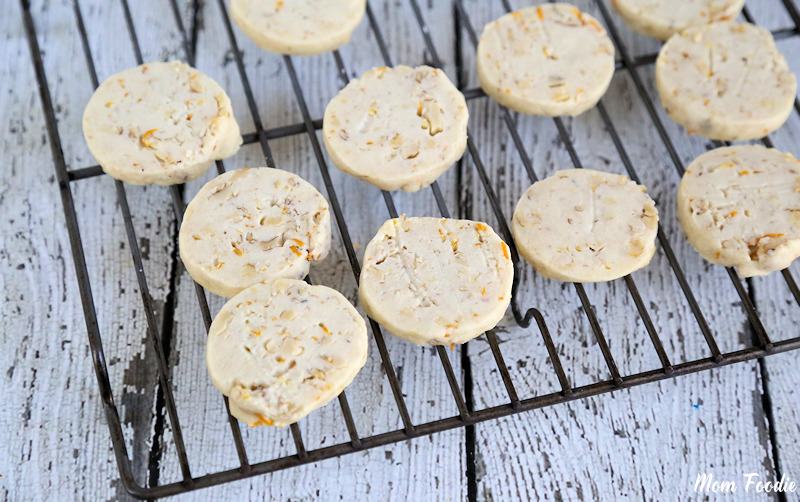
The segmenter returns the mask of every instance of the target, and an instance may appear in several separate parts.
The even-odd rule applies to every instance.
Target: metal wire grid
[[[370,319],[370,325],[404,428],[368,437],[359,436],[344,392],[338,397],[341,410],[351,441],[307,452],[297,424],[290,426],[297,454],[250,464],[237,421],[229,413],[227,397],[224,404],[241,467],[196,477],[192,476],[170,382],[169,369],[156,320],[124,184],[118,181],[114,182],[140,289],[147,322],[147,333],[157,358],[159,389],[163,394],[183,480],[167,484],[144,487],[135,482],[117,408],[114,403],[70,183],[103,174],[99,166],[67,170],[29,0],[20,0],[25,28],[38,85],[66,220],[93,360],[121,478],[128,491],[137,497],[152,498],[175,494],[380,446],[529,410],[800,348],[800,336],[776,342],[771,341],[742,282],[732,269],[727,270],[759,345],[727,353],[721,353],[660,224],[658,230],[658,239],[710,351],[710,357],[673,365],[666,353],[632,277],[623,278],[661,363],[661,368],[627,376],[620,375],[593,308],[581,283],[574,286],[612,379],[578,387],[571,387],[543,316],[535,307],[524,312],[516,300],[521,264],[508,224],[475,143],[468,139],[468,149],[504,240],[508,242],[515,268],[512,309],[517,324],[525,328],[535,320],[562,390],[558,392],[521,399],[516,392],[495,335],[491,330],[485,334],[508,396],[507,403],[474,411],[470,392],[465,399],[444,347],[436,347],[459,415],[417,425],[410,418],[380,326]],[[217,0],[256,132],[243,135],[245,144],[259,143],[268,165],[274,165],[269,140],[305,133],[314,153],[356,282],[361,270],[316,132],[323,124],[311,118],[291,56],[283,56],[303,122],[276,128],[265,128],[259,114],[242,57],[223,0]],[[653,123],[679,175],[684,173],[684,166],[639,75],[638,67],[654,63],[656,54],[633,58],[623,43],[606,5],[600,0],[595,0],[621,59],[616,69],[628,71]],[[630,178],[639,183],[639,177],[602,100],[597,109]],[[502,117],[531,182],[536,181],[532,161],[522,141],[512,112],[501,107]],[[99,84],[79,0],[73,0],[74,14],[93,86]],[[442,65],[417,0],[408,0],[434,67]],[[795,27],[772,32],[777,40],[800,35],[800,14],[791,0],[781,0]],[[393,65],[379,23],[368,4],[367,18],[386,66]],[[188,63],[195,64],[192,47],[182,20],[177,0],[170,0]],[[466,31],[473,46],[477,46],[477,35],[461,0],[453,0],[457,21]],[[584,167],[560,117],[553,120],[575,168]],[[120,0],[138,64],[144,63],[127,0]],[[206,330],[212,321],[204,290],[194,284]],[[181,187],[170,188],[177,220],[182,217],[184,206]],[[430,186],[443,218],[451,216],[437,182]],[[788,269],[781,273],[796,302],[800,305],[800,290]],[[340,51],[332,51],[341,79],[345,84],[349,77]],[[390,217],[398,215],[390,192],[382,192]],[[462,90],[468,100],[486,97],[479,87]],[[464,369],[465,385],[470,391],[471,376],[468,364]],[[742,12],[747,21],[754,22],[747,8]],[[512,11],[509,0],[501,0],[506,11]],[[220,160],[215,164],[219,173],[226,171]],[[769,148],[773,146],[769,136],[761,141]],[[800,103],[795,99],[795,109],[800,114]]]

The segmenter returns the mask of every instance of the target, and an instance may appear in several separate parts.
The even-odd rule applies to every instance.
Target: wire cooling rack
[[[115,186],[146,316],[148,339],[154,347],[159,380],[159,393],[163,396],[183,480],[165,485],[141,486],[135,482],[118,410],[114,402],[71,187],[74,181],[104,174],[98,166],[67,170],[29,0],[21,0],[24,26],[39,88],[56,174],[60,189],[94,365],[121,479],[128,492],[140,498],[157,498],[326,459],[531,410],[800,348],[800,337],[772,342],[741,280],[731,268],[727,270],[748,319],[756,343],[744,349],[722,354],[661,226],[657,237],[709,350],[711,356],[681,363],[670,361],[632,277],[623,278],[661,365],[659,369],[623,376],[616,365],[595,312],[581,283],[573,286],[612,378],[583,386],[571,387],[543,316],[534,308],[524,310],[515,299],[511,304],[516,324],[526,329],[535,321],[561,388],[558,392],[526,398],[518,396],[493,330],[485,334],[507,394],[506,404],[474,410],[470,391],[465,396],[443,347],[436,348],[459,414],[444,419],[413,424],[379,325],[370,320],[370,327],[403,425],[401,429],[366,437],[358,434],[344,391],[338,399],[350,441],[310,451],[306,449],[298,425],[290,426],[297,453],[258,463],[249,463],[238,422],[229,413],[227,417],[240,464],[238,468],[193,477],[173,396],[170,373],[133,223],[124,184],[116,180]],[[316,132],[322,120],[311,118],[292,58],[283,56],[303,122],[276,128],[264,129],[224,1],[218,0],[228,39],[256,131],[243,135],[245,144],[259,143],[268,164],[274,166],[269,140],[296,135],[308,136],[353,273],[358,281],[360,266]],[[634,58],[619,35],[617,24],[603,0],[595,0],[621,59],[616,68],[628,72],[651,120],[679,175],[684,174],[683,164],[637,69],[655,62],[655,54]],[[498,224],[499,232],[510,247],[515,268],[514,299],[519,285],[521,263],[505,217],[477,148],[470,138],[467,148]],[[602,101],[596,107],[630,178],[639,183],[639,176]],[[502,117],[531,182],[537,179],[512,113],[502,108]],[[73,0],[74,14],[93,86],[99,85],[79,0]],[[434,67],[442,65],[418,0],[408,0]],[[776,40],[800,35],[800,14],[791,0],[780,0],[795,27],[772,32]],[[478,36],[461,0],[453,0],[454,14],[474,48]],[[169,0],[189,64],[195,62],[190,37],[183,25],[177,0]],[[392,65],[379,22],[368,5],[366,16],[385,64]],[[582,168],[582,162],[560,117],[553,119],[574,167]],[[128,0],[120,0],[138,64],[143,62]],[[212,319],[203,289],[195,284],[196,293],[206,329]],[[451,216],[437,182],[430,186],[442,216]],[[170,188],[177,219],[183,215],[184,205],[180,187]],[[796,302],[800,305],[800,290],[788,269],[781,273]],[[341,53],[333,51],[341,79],[346,82],[348,76]],[[467,99],[486,99],[480,88],[461,89]],[[398,216],[391,193],[382,192],[390,216]],[[463,386],[470,390],[473,379],[468,365],[463,366]],[[742,14],[748,22],[754,21],[746,7]],[[506,11],[512,10],[508,0],[501,0]],[[223,162],[216,162],[218,172],[225,172]],[[767,147],[773,146],[769,137],[761,139]],[[795,109],[800,114],[800,104],[795,100]]]

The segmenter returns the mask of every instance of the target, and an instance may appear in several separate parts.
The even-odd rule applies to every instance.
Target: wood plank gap
[[[178,247],[179,225],[176,219],[173,219],[171,237],[172,245],[168,275],[168,289],[163,310],[161,331],[162,335],[162,348],[168,367],[171,367],[171,355],[174,344],[173,340],[175,309],[177,302],[177,293],[180,279],[179,268],[179,252]],[[163,454],[164,444],[163,438],[166,421],[165,410],[165,396],[160,383],[157,390],[154,427],[148,464],[148,486],[157,486],[160,478],[160,465]],[[180,184],[177,188],[179,196],[183,199],[184,186]]]
[[[477,483],[476,460],[476,433],[474,425],[466,425],[465,430],[465,470],[467,485],[467,501],[476,502],[478,489]],[[463,155],[456,163],[456,193],[461,194],[457,210],[457,218],[472,219],[471,193],[466,193],[471,183],[464,183],[465,164]],[[453,4],[455,73],[456,77],[456,85],[459,90],[463,89],[466,84],[463,66],[463,45],[461,20],[455,4]],[[469,351],[469,343],[461,346],[461,363],[466,407],[471,414],[474,410],[474,384]]]
[[[205,4],[202,0],[192,0],[192,11],[190,31],[190,40],[191,56],[194,64],[196,57],[199,34],[203,27],[203,22],[202,11]]]
[[[763,390],[761,398],[762,410],[767,421],[767,431],[775,479],[780,480],[782,476],[782,471],[780,461],[779,445],[777,439],[777,434],[772,399],[770,392],[768,372],[765,359],[762,357],[757,360],[759,373]],[[754,306],[757,305],[755,282],[751,277],[746,279],[747,292]],[[780,502],[787,502],[786,492],[778,492],[776,499]],[[752,326],[749,327],[753,344],[757,344],[759,340]]]

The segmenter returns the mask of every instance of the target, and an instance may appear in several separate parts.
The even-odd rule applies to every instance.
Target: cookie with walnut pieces
[[[206,353],[207,368],[213,385],[228,397],[232,415],[250,426],[286,426],[294,423],[338,396],[366,363],[368,348],[366,322],[342,294],[326,286],[308,284],[300,280],[276,279],[249,287],[227,302],[216,316],[209,330]]]
[[[628,26],[637,32],[663,41],[680,32],[687,27],[734,19],[738,16],[746,0],[611,0],[612,5]]]
[[[295,174],[272,168],[245,168],[224,173],[204,185],[186,208],[179,234],[179,248],[181,259],[193,279],[211,292],[229,298],[253,284],[277,277],[303,279],[308,274],[311,262],[323,261],[331,248],[331,227],[327,201],[313,186]]]
[[[742,145],[715,149],[701,155],[690,164],[683,177],[678,190],[678,217],[688,240],[701,256],[712,263],[736,268],[741,277],[761,276],[788,267],[800,254],[800,162],[789,154],[757,145]]]
[[[170,185],[182,183],[195,179],[205,172],[214,161],[226,158],[236,153],[242,143],[239,128],[232,111],[230,99],[219,85],[206,75],[183,63],[175,61],[167,63],[157,62],[144,64],[111,76],[97,88],[86,107],[83,117],[83,132],[90,151],[105,172],[118,180],[137,185],[149,184]]]
[[[323,122],[323,138],[332,161],[340,170],[384,190],[402,190],[412,192],[429,185],[461,158],[466,148],[468,113],[465,98],[451,82],[442,70],[424,66],[417,67],[400,66],[392,68],[382,67],[371,69],[357,79],[352,80],[326,107]]]
[[[508,246],[487,224],[475,221],[439,218],[402,216],[385,222],[366,248],[360,280],[359,295],[361,306],[367,314],[396,336],[419,345],[448,345],[464,343],[497,325],[510,303],[514,269]]]
[[[614,48],[603,27],[590,15],[569,4],[557,3],[525,8],[508,14],[486,25],[480,39],[477,55],[478,74],[481,86],[486,93],[504,106],[523,113],[542,116],[578,115],[595,106],[606,91],[614,73]]]
[[[637,184],[625,176],[585,169],[560,170],[550,177],[535,183],[525,192],[518,203],[512,219],[512,230],[519,253],[540,273],[546,277],[569,282],[595,282],[608,281],[622,277],[646,266],[654,256],[658,219],[658,214],[653,201],[645,192],[645,187]]]
[[[247,36],[263,49],[277,54],[296,55],[310,55],[319,54],[336,49],[348,43],[353,32],[360,23],[365,12],[367,0],[231,0],[230,7],[231,17]]]
[[[791,72],[783,55],[779,52],[769,31],[748,23],[727,21],[700,26],[692,26],[671,37],[660,51],[656,63],[656,85],[662,103],[669,116],[688,131],[712,139],[723,141],[743,140],[760,138],[776,130],[787,120],[793,109],[797,86],[795,77]]]

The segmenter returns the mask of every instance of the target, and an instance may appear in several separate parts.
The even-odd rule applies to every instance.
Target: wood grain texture
[[[13,15],[5,16],[9,43],[17,47],[3,74],[15,94],[2,94],[10,128],[28,133],[8,135],[8,139],[24,143],[3,150],[11,154],[4,164],[17,164],[7,182],[18,189],[8,192],[9,216],[16,213],[17,235],[26,237],[3,246],[11,260],[25,260],[14,265],[22,278],[9,281],[7,291],[18,290],[17,305],[24,313],[5,335],[7,345],[18,346],[7,366],[8,383],[24,406],[22,427],[6,427],[7,431],[27,431],[11,437],[8,458],[13,459],[3,479],[21,483],[32,475],[38,482],[14,491],[14,499],[41,499],[55,492],[78,499],[127,497],[117,475],[106,427],[97,427],[104,422],[86,340],[79,295],[75,283],[65,228],[39,102],[17,4],[12,6]],[[146,326],[125,230],[111,180],[103,177],[72,185],[96,304],[103,306],[97,310],[110,376],[129,451],[135,462],[134,477],[145,483],[154,416],[156,375],[152,347],[146,339]],[[93,163],[81,135],[81,119],[84,105],[93,90],[78,37],[70,1],[35,3],[32,8],[68,166],[82,167]],[[159,324],[167,292],[174,219],[163,189],[130,187],[127,193]],[[87,24],[121,32],[124,28],[119,4],[86,2],[83,6]],[[116,40],[124,49],[96,57],[97,71],[101,80],[117,70],[135,64],[125,38]],[[163,37],[147,54],[169,52],[175,38]],[[105,33],[89,32],[92,49],[106,44]],[[146,14],[146,22],[157,23],[158,9]]]
[[[401,499],[408,493],[419,493],[422,498],[464,499],[466,483],[451,481],[463,478],[463,431],[453,431],[428,439],[350,456],[205,491],[196,495],[200,501],[207,497],[312,499],[322,495],[329,499],[350,499],[367,494],[380,499]],[[200,474],[238,466],[220,395],[208,382],[204,362],[205,334],[189,276],[182,272],[178,292],[178,309],[175,320],[174,380],[190,457],[195,460],[194,471]],[[456,414],[452,398],[434,351],[416,348],[383,332],[412,417],[416,424]],[[297,123],[302,120],[283,59],[259,49],[234,26],[261,121],[266,128]],[[204,6],[196,64],[234,94],[234,111],[245,133],[253,130],[254,118],[242,96],[243,85],[228,45],[223,16],[216,1]],[[372,342],[369,362],[346,392],[360,435],[370,435],[395,430],[402,425],[375,346]],[[379,190],[343,174],[327,162],[352,240],[361,250],[389,215]],[[326,104],[342,87],[333,56],[327,54],[306,58],[291,58],[303,83],[303,93],[313,119],[322,116]],[[385,32],[394,60],[414,64],[424,61],[421,38],[412,31],[416,27],[406,4],[373,2],[372,7],[381,19],[399,19]],[[308,136],[303,135],[268,142],[276,166],[301,175],[327,196]],[[332,402],[299,423],[307,450],[349,441],[338,403]],[[332,251],[324,263],[311,269],[312,282],[332,286],[356,303],[356,284],[337,228]],[[242,428],[250,462],[267,460],[296,452],[288,429]],[[350,77],[383,63],[365,17],[349,45],[341,50]],[[395,194],[398,211],[423,215],[438,214],[430,189],[414,194]],[[226,169],[266,165],[261,145],[253,144],[225,163]],[[165,454],[162,482],[177,480],[178,468],[173,453]],[[451,207],[455,207],[455,185],[452,172],[440,182]],[[428,14],[446,18],[450,7],[440,4],[425,8]],[[452,39],[453,24],[444,24],[437,37],[443,44]],[[187,200],[213,173],[187,187]],[[211,298],[213,313],[222,305],[222,299]],[[453,61],[453,42],[444,55]],[[459,372],[458,358],[451,358],[455,371]]]
[[[761,397],[762,384],[758,363],[748,363],[553,408],[479,426],[476,455],[479,475],[478,498],[484,500],[535,499],[608,499],[625,495],[645,499],[690,499],[696,473],[710,471],[721,479],[740,479],[743,472],[757,472],[763,477],[773,477],[772,455]],[[723,352],[749,345],[751,335],[738,297],[724,270],[704,263],[684,240],[675,215],[675,194],[679,177],[628,74],[620,71],[603,101],[643,182],[658,205],[663,228]],[[523,307],[538,307],[546,317],[572,385],[581,385],[608,378],[609,374],[572,287],[540,277],[527,264],[518,300]],[[662,251],[658,251],[651,265],[633,275],[671,361],[682,362],[710,354]],[[586,287],[621,372],[625,374],[658,368],[658,360],[622,280]],[[473,131],[508,219],[520,195],[530,184],[495,103],[478,101],[472,104]],[[508,322],[501,346],[520,395],[534,395],[559,388],[536,328],[523,330]],[[564,121],[584,167],[624,174],[624,167],[596,109],[580,117]],[[573,165],[551,119],[519,116],[520,132],[539,178]],[[655,104],[684,164],[707,148],[706,140],[687,137]],[[478,382],[497,378],[491,355],[479,339],[475,352],[471,349],[473,372]],[[477,29],[505,12],[500,5],[468,1],[468,10]],[[501,386],[488,385],[476,388],[477,403],[495,404],[507,400]],[[477,181],[473,181],[475,217],[495,221]],[[658,103],[652,80],[652,65],[638,70],[651,95]],[[594,3],[577,2],[582,9],[601,19]],[[474,67],[474,52],[464,51],[467,70]],[[630,47],[638,36],[626,33],[623,38]],[[470,85],[476,83],[474,72],[467,72]],[[624,34],[628,29],[617,19],[617,25]],[[651,46],[633,53],[649,54]]]
[[[769,394],[764,406],[770,410],[774,430],[773,447],[776,453],[779,471],[797,480],[800,476],[800,415],[797,404],[800,400],[800,373],[797,369],[798,353],[789,353],[763,359],[759,364]],[[765,315],[765,327],[775,341],[795,336],[800,318],[800,308],[791,294],[784,279],[778,273],[766,277],[754,278],[752,282],[759,311],[770,315]],[[799,155],[797,147],[800,142],[800,114],[793,113],[786,125],[771,135],[776,148]],[[774,29],[793,26],[784,9],[765,9],[761,3],[753,2],[749,9],[757,22]],[[786,55],[789,66],[796,75],[800,73],[800,59],[795,55],[800,54],[800,41],[794,38],[778,42],[778,48]],[[796,281],[800,278],[800,265],[796,262],[788,269]]]
[[[4,500],[40,500],[54,495],[75,500],[125,499],[101,409],[38,95],[17,2],[0,19],[4,58],[0,62],[0,76],[8,91],[0,93],[5,125],[0,164],[9,167],[0,187],[0,210],[4,224],[0,237],[0,286],[4,294],[0,340],[0,392],[11,398],[0,413],[0,494]],[[475,453],[479,500],[582,499],[688,499],[698,471],[733,480],[750,471],[772,479],[776,452],[780,473],[800,473],[797,354],[790,353],[477,425]],[[72,183],[114,392],[139,483],[148,479],[147,464],[156,443],[161,445],[159,483],[176,481],[179,475],[169,421],[162,436],[153,437],[154,424],[163,413],[156,401],[156,372],[124,228],[111,179],[102,177]],[[467,498],[465,431],[458,430],[183,495],[182,500],[354,500],[462,500]],[[658,205],[664,230],[723,352],[750,345],[752,336],[739,300],[724,270],[704,263],[684,240],[675,217],[674,196],[679,178],[628,74],[620,71],[604,101],[639,175]],[[239,465],[220,395],[209,383],[204,365],[205,333],[191,280],[178,261],[170,357],[176,401],[194,476]],[[33,1],[33,12],[68,164],[76,168],[94,164],[80,133],[81,114],[92,92],[70,0]],[[571,385],[584,385],[610,376],[572,286],[541,278],[524,263],[519,305],[544,312]],[[708,350],[662,250],[648,267],[633,276],[672,363],[708,356]],[[159,324],[168,293],[175,220],[167,188],[127,187]],[[655,368],[660,364],[623,280],[586,287],[622,375]],[[418,423],[457,414],[435,350],[416,348],[383,332],[413,420]],[[496,104],[482,98],[470,102],[471,131],[508,219],[520,194],[530,184]],[[283,59],[259,50],[234,26],[261,121],[268,128],[302,121]],[[217,0],[202,0],[196,65],[228,90],[243,133],[255,130]],[[514,384],[523,398],[558,391],[558,383],[537,329],[516,327],[509,314],[497,331]],[[80,0],[99,79],[136,64],[120,1]],[[401,424],[373,341],[369,362],[346,393],[361,436],[397,429]],[[334,185],[360,259],[363,248],[388,215],[380,191],[340,173],[328,162]],[[129,2],[145,61],[187,57],[168,1]],[[372,0],[394,63],[417,64],[430,60],[407,0]],[[596,110],[564,122],[585,167],[621,173],[625,170]],[[460,77],[475,87],[474,50],[464,32],[457,35],[450,2],[420,2],[438,50],[453,81],[459,40],[467,72]],[[517,117],[520,132],[539,178],[573,165],[551,119]],[[768,331],[775,340],[795,335],[800,310],[779,275],[751,281]],[[313,119],[321,117],[326,103],[342,85],[330,54],[294,60]],[[456,167],[439,181],[452,213],[459,202],[469,215],[498,227],[468,154],[463,166],[463,192],[458,193]],[[468,344],[476,408],[508,401],[484,336]],[[268,142],[277,166],[302,175],[326,194],[308,135]],[[349,440],[337,401],[299,423],[307,449]],[[331,256],[312,270],[312,281],[337,288],[355,303],[356,285],[336,228]],[[289,429],[242,429],[251,463],[295,452]],[[350,78],[383,62],[366,18],[341,53]],[[652,82],[652,65],[638,70],[684,163],[710,146],[703,138],[688,137],[662,113]],[[413,215],[439,215],[430,189],[394,196],[398,211]],[[777,0],[750,3],[755,20],[773,30],[790,26],[790,20]],[[501,4],[469,0],[465,3],[477,29],[502,13]],[[266,164],[261,146],[253,143],[225,163],[228,169]],[[635,55],[652,53],[659,45],[630,31],[615,17],[623,41]],[[796,115],[773,137],[778,147],[792,152],[800,139],[800,119]],[[179,1],[185,28],[192,27],[192,0]],[[800,41],[793,39],[778,44],[786,54],[800,54]],[[214,172],[186,187],[187,201]],[[461,380],[459,350],[448,355]],[[590,1],[575,3],[601,18]],[[209,297],[213,314],[222,304],[221,298]],[[788,58],[796,73],[800,60]],[[800,280],[799,264],[791,272]]]

